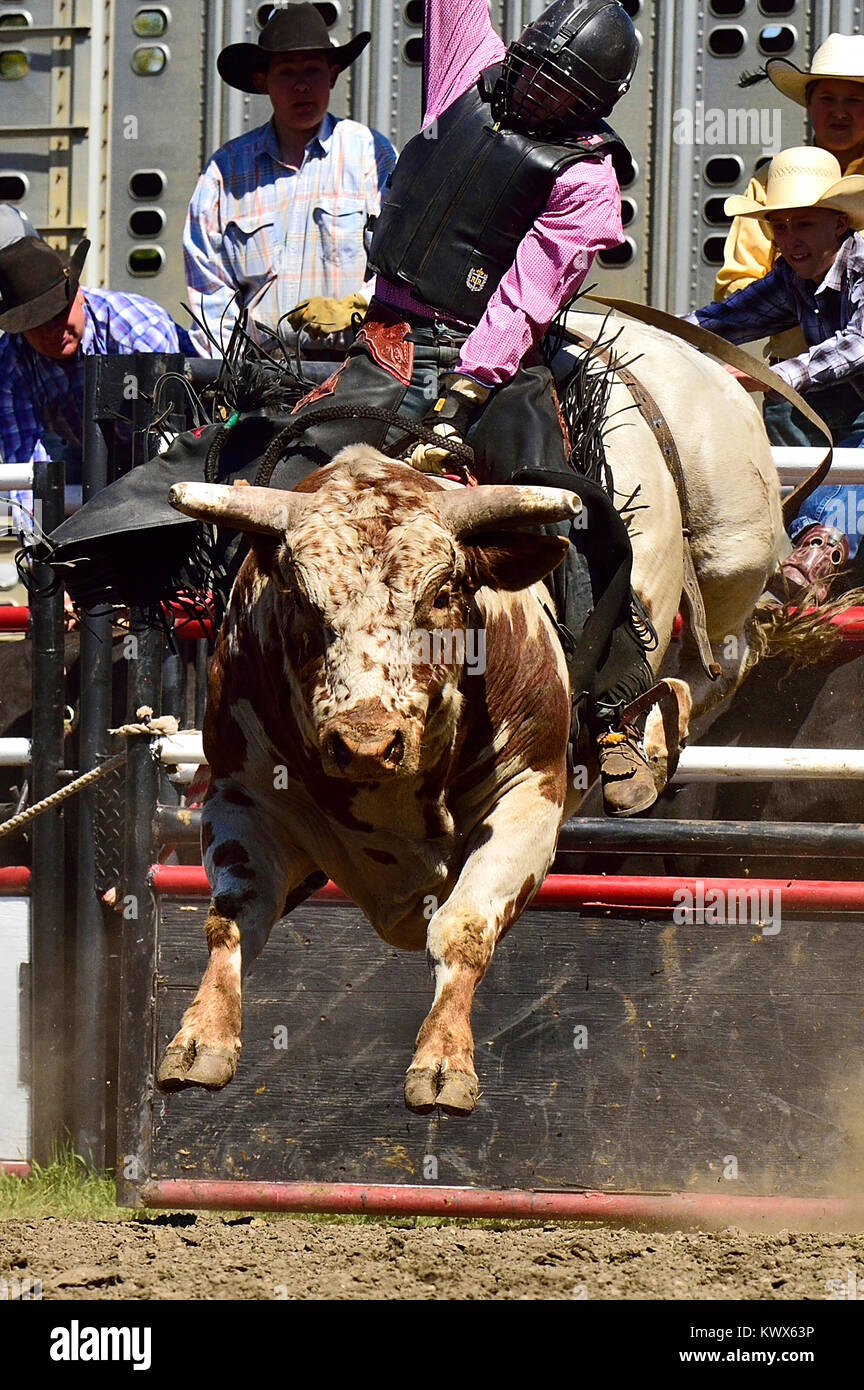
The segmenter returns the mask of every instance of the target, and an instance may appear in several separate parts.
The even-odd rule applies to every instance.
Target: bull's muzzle
[[[394,717],[370,727],[366,722],[358,724],[347,715],[330,720],[321,733],[322,762],[328,775],[342,777],[352,780],[380,780],[396,776],[410,775],[416,771],[417,753],[413,731],[402,719]]]

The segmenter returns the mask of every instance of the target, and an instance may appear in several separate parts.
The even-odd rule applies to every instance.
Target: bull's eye
[[[448,609],[450,605],[450,601],[451,597],[449,588],[443,588],[437,595],[433,603],[433,608],[440,610]]]

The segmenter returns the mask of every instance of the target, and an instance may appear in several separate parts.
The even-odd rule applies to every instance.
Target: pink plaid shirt
[[[600,162],[580,162],[558,176],[545,209],[521,243],[514,262],[489,301],[486,312],[463,346],[458,370],[491,388],[513,378],[526,354],[544,333],[557,312],[580,288],[599,249],[610,249],[624,242],[620,193],[610,157]],[[491,24],[486,0],[425,0],[427,107],[424,116],[425,129],[475,83],[481,72],[502,60],[506,49]],[[409,292],[379,276],[375,294],[394,308],[429,316],[429,310]]]

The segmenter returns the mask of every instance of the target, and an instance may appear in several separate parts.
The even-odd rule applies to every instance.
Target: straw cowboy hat
[[[809,71],[801,69],[787,59],[773,59],[767,62],[765,70],[772,84],[783,94],[802,105],[807,104],[807,89],[813,82],[823,79],[834,79],[864,83],[864,35],[844,35],[835,33],[830,35],[816,52]]]
[[[217,57],[217,70],[226,83],[243,92],[258,94],[253,78],[257,72],[265,71],[271,59],[275,54],[324,51],[330,63],[339,67],[340,72],[353,63],[370,41],[372,33],[362,32],[340,47],[331,41],[326,23],[314,4],[290,4],[276,10],[259,34],[257,44],[241,43],[229,45]]]
[[[37,235],[25,235],[0,250],[0,329],[9,333],[25,332],[46,323],[73,303],[78,289],[81,271],[91,243],[86,239],[81,242],[71,259],[65,259]]]
[[[858,230],[864,229],[864,175],[841,176],[841,167],[836,157],[829,152],[813,146],[790,148],[775,156],[771,162],[767,182],[767,200],[764,204],[744,195],[730,196],[725,203],[726,215],[765,219],[770,213],[810,208],[828,208],[848,215],[851,226]]]

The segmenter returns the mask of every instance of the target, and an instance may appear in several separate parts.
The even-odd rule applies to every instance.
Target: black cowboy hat
[[[0,250],[0,329],[9,333],[23,332],[46,323],[73,303],[78,287],[82,268],[90,246],[89,240],[82,241],[68,261],[38,236],[25,236]]]
[[[232,44],[221,51],[217,60],[217,70],[226,83],[244,92],[255,94],[258,90],[253,82],[255,73],[266,70],[271,57],[278,53],[324,51],[329,61],[341,70],[352,64],[372,38],[369,32],[360,33],[343,46],[332,44],[325,21],[314,4],[305,3],[290,5],[276,10],[259,34],[257,44],[245,43]]]

